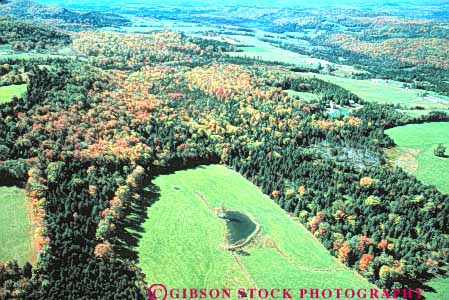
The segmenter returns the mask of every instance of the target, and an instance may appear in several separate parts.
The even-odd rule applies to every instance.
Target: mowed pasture
[[[348,90],[366,101],[387,104],[399,104],[405,108],[412,108],[419,106],[429,110],[442,109],[449,109],[449,97],[432,92],[415,89],[408,89],[402,86],[402,84],[398,82],[390,80],[360,80],[335,76],[310,73],[302,73],[303,76],[314,77],[336,84]]]
[[[312,57],[308,55],[304,55],[299,53],[282,48],[273,43],[263,40],[266,35],[272,35],[277,36],[278,41],[283,40],[285,43],[285,39],[280,39],[280,35],[274,34],[260,30],[257,30],[255,36],[239,35],[228,35],[224,34],[222,35],[233,41],[237,44],[246,46],[239,47],[239,52],[228,52],[227,55],[234,56],[252,58],[258,59],[263,61],[278,62],[301,67],[316,68],[323,66],[331,65],[336,70],[336,74],[343,76],[358,73],[363,73],[363,71],[357,70],[353,67],[348,65],[335,64],[325,60]],[[298,42],[297,38],[290,41],[290,42],[294,41]]]
[[[437,123],[414,124],[393,128],[385,131],[395,142],[397,146],[396,148],[387,152],[394,163],[399,166],[403,166],[409,172],[415,175],[419,179],[428,184],[434,185],[443,192],[449,194],[449,178],[448,174],[449,166],[449,157],[438,157],[434,155],[434,150],[440,142],[449,148],[449,122],[435,122]]]
[[[429,291],[424,293],[424,297],[425,296],[427,300],[440,300],[447,299],[447,295],[449,294],[449,277],[438,277],[433,279],[426,283],[427,285],[431,287],[434,291]]]
[[[157,198],[147,211],[147,217],[139,233],[141,237],[136,248],[140,266],[146,275],[148,283],[162,283],[171,288],[228,288],[232,289],[256,287],[271,288],[287,287],[292,289],[307,288],[370,288],[370,284],[355,272],[340,264],[302,225],[295,221],[255,186],[237,173],[221,165],[211,165],[188,170],[178,171],[172,174],[159,176],[153,182],[159,189]],[[239,254],[224,249],[227,231],[225,221],[217,217],[215,209],[223,205],[228,210],[239,211],[249,215],[260,225],[260,230],[253,241]]]
[[[1,86],[0,89],[0,103],[8,102],[9,101],[15,96],[19,97],[20,96],[25,93],[27,89],[27,85],[25,84],[20,84],[22,85],[17,85]]]
[[[446,298],[449,293],[449,277],[437,277],[433,279],[426,283],[426,285],[430,286],[434,291],[430,291],[423,293],[427,300],[439,300],[446,299]]]
[[[293,97],[297,97],[302,100],[308,101],[312,101],[319,100],[320,96],[316,94],[307,92],[299,92],[292,90],[286,90],[287,94]]]
[[[27,198],[24,190],[14,187],[3,187],[0,187],[0,262],[4,262],[12,260],[17,260],[21,264],[28,262],[34,262],[34,252],[32,242],[32,228],[31,221],[28,214],[28,209]]]
[[[247,46],[243,47],[240,47],[241,52],[228,52],[227,54],[231,56],[245,57],[258,59],[264,61],[274,61],[304,67],[317,67],[320,63],[324,65],[329,64],[329,62],[293,52],[288,50],[283,49],[265,41],[260,40],[256,36],[230,35],[228,37],[234,40],[239,44]]]

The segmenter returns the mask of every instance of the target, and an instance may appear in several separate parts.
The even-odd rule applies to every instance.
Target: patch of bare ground
[[[398,167],[411,174],[416,174],[418,170],[418,162],[417,158],[419,154],[420,150],[412,148],[399,148],[394,148],[386,150],[386,154],[389,160],[390,165],[394,167]]]

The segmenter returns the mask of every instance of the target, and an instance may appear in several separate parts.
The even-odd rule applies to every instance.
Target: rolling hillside
[[[174,173],[170,175],[162,175],[155,179],[154,183],[160,191],[155,202],[148,210],[148,217],[140,230],[133,232],[142,236],[138,246],[140,264],[150,284],[157,282],[172,287],[194,287],[225,288],[256,287],[273,288],[277,287],[306,288],[330,288],[335,287],[356,288],[371,287],[369,283],[355,272],[348,269],[338,262],[302,225],[295,221],[257,188],[237,173],[223,166],[213,165]],[[213,209],[222,205],[229,210],[235,210],[250,214],[261,225],[261,230],[254,241],[239,254],[224,250],[226,230],[224,222],[215,215]]]

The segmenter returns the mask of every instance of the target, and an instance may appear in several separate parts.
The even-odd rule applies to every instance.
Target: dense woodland
[[[26,187],[36,221],[34,239],[40,253],[39,262],[32,270],[28,264],[22,267],[13,262],[0,265],[0,299],[145,299],[145,281],[142,272],[124,250],[123,229],[132,205],[148,197],[143,190],[153,176],[195,164],[219,161],[238,171],[259,187],[284,209],[300,220],[340,261],[353,268],[380,287],[422,287],[427,279],[440,273],[449,260],[449,197],[400,170],[386,166],[383,151],[393,143],[384,133],[385,128],[407,123],[449,119],[447,115],[435,113],[425,119],[411,119],[397,112],[390,106],[363,103],[358,97],[339,87],[319,80],[302,78],[282,66],[271,66],[240,58],[224,59],[222,53],[232,47],[218,42],[194,39],[172,32],[160,32],[148,35],[90,32],[73,35],[73,48],[87,56],[86,60],[54,61],[50,67],[30,66],[28,72],[28,89],[25,97],[0,105],[0,175]],[[343,117],[331,118],[326,111],[331,100],[345,105],[351,102],[365,104],[361,110]],[[320,93],[320,101],[309,102],[288,95],[283,89]],[[342,159],[351,153],[352,160]]]
[[[15,51],[22,51],[39,50],[59,46],[69,45],[71,40],[69,35],[56,30],[48,25],[34,21],[19,20],[6,17],[0,17],[0,45],[5,44],[10,44]]]

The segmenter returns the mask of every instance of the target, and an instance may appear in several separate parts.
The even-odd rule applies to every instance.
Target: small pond
[[[236,211],[227,211],[223,217],[225,219],[228,230],[228,240],[230,244],[235,244],[239,242],[243,241],[249,237],[257,229],[257,225],[252,221],[250,217],[249,217],[243,213]]]

